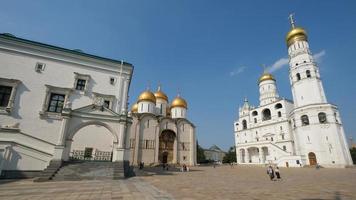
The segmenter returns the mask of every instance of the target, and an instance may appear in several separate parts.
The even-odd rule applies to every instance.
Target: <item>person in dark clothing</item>
[[[267,174],[269,175],[271,181],[273,181],[275,176],[274,174],[274,170],[273,170],[272,166],[269,166],[267,170]]]
[[[281,178],[280,174],[279,167],[276,167],[275,172],[277,179],[278,180],[282,179]]]

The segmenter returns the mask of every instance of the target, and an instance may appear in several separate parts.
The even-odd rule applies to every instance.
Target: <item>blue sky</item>
[[[138,95],[149,85],[154,90],[160,82],[164,90],[172,100],[179,90],[189,104],[189,119],[196,124],[199,143],[205,148],[215,144],[225,149],[234,144],[233,129],[233,122],[237,117],[238,106],[242,104],[243,99],[246,95],[252,104],[258,105],[258,93],[257,80],[262,72],[261,63],[273,67],[280,95],[292,100],[288,78],[288,67],[285,63],[287,52],[284,38],[290,27],[287,17],[292,12],[296,14],[296,22],[307,30],[312,52],[317,55],[322,78],[328,101],[339,106],[345,129],[346,135],[356,137],[356,86],[355,82],[356,66],[353,62],[356,54],[356,1],[309,1],[305,0],[253,1],[181,0],[173,1],[161,0],[93,1],[89,0],[63,1],[10,1],[0,0],[0,32],[8,32],[20,37],[72,49],[81,49],[88,53],[126,61],[136,66],[130,92],[130,102],[135,101]]]

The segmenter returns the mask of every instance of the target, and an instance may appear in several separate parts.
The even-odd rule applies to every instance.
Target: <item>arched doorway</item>
[[[161,134],[159,138],[159,159],[161,163],[172,163],[173,161],[173,156],[174,142],[176,137],[174,132],[170,130],[164,130]]]
[[[75,132],[71,140],[70,150],[69,155],[69,159],[72,160],[98,161],[112,161],[114,142],[115,139],[112,134],[106,127],[99,125],[94,124],[90,124],[80,128]]]
[[[309,164],[312,166],[317,164],[317,161],[315,153],[311,152],[308,154],[309,162]]]

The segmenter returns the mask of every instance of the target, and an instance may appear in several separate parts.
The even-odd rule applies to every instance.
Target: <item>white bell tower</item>
[[[327,103],[318,67],[314,60],[309,48],[307,33],[303,28],[295,26],[293,15],[290,15],[291,30],[287,33],[286,40],[288,49],[290,70],[289,75],[294,103],[294,108],[290,115],[291,119],[291,123],[295,140],[296,151],[297,155],[301,155],[303,165],[314,165],[319,164],[323,166],[338,167],[344,167],[348,165],[352,165],[352,162],[339,112],[337,106]]]
[[[287,34],[286,39],[288,49],[290,70],[289,71],[289,75],[291,86],[294,103],[295,107],[299,107],[310,104],[321,103],[327,103],[323,87],[320,76],[319,69],[315,61],[309,48],[308,40],[306,31],[300,27],[296,27],[294,22],[293,15],[290,15],[290,22],[292,27],[291,31]]]

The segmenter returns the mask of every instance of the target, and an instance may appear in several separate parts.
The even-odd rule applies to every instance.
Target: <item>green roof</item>
[[[78,49],[74,49],[74,50],[64,48],[52,45],[42,43],[25,39],[17,37],[9,33],[1,33],[0,35],[0,39],[4,39],[23,43],[46,48],[63,52],[69,53],[86,57],[100,60],[104,61],[113,62],[119,64],[121,64],[122,62],[121,60],[117,60],[109,58],[102,57],[86,53]],[[132,64],[125,62],[124,61],[123,64],[133,66]]]

